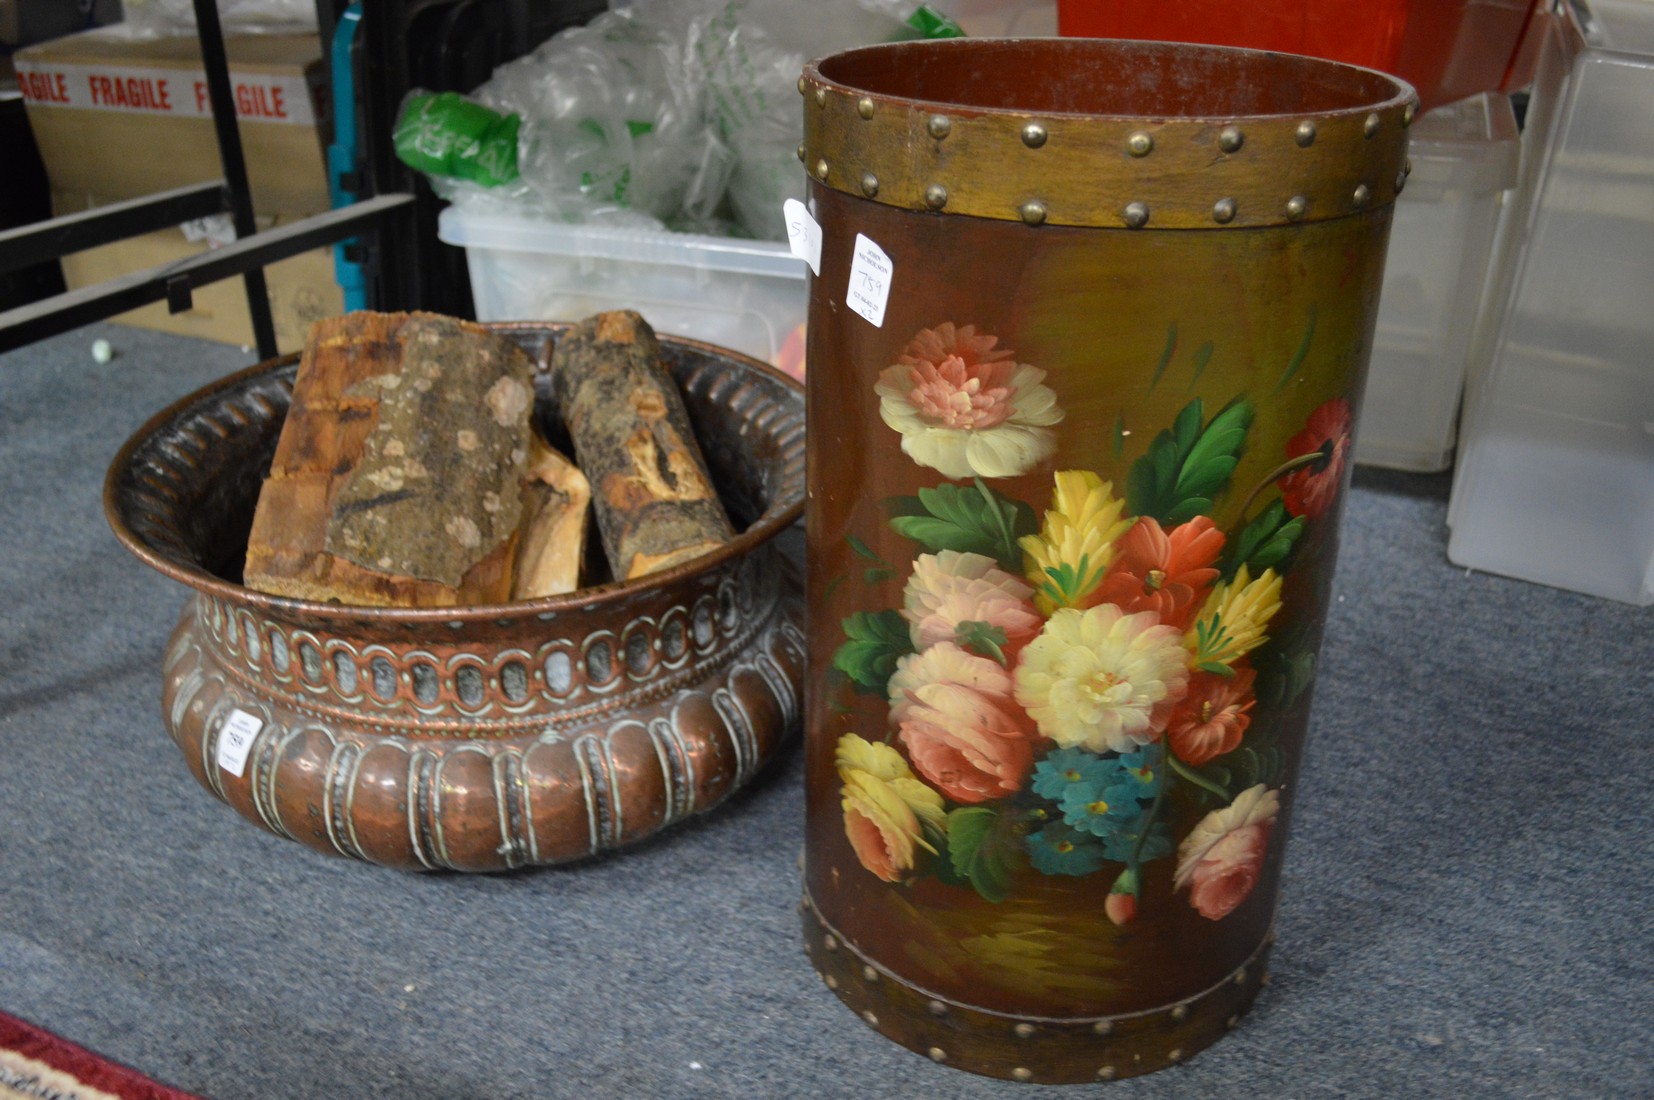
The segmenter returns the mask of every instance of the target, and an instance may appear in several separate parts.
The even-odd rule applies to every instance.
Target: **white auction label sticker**
[[[855,241],[846,302],[852,310],[877,327],[882,327],[893,274],[893,264],[887,254],[875,243],[864,235],[858,234]]]
[[[258,717],[240,709],[233,709],[220,730],[216,757],[219,767],[238,778],[242,776],[253,744],[264,724]]]
[[[792,253],[807,262],[814,273],[819,276],[822,245],[822,230],[803,203],[796,199],[788,198],[783,205],[784,218]]]

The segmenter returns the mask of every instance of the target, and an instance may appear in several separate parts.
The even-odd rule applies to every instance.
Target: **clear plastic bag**
[[[806,59],[858,45],[958,30],[910,0],[636,0],[551,38],[530,54],[501,66],[470,100],[503,116],[519,115],[517,178],[500,186],[480,186],[467,170],[432,179],[439,192],[472,212],[498,212],[562,220],[651,225],[690,231],[785,240],[781,202],[803,194],[803,176],[794,154],[802,121],[796,81]]]

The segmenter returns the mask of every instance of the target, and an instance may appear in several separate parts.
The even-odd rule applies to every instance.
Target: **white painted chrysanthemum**
[[[902,450],[918,463],[952,478],[1000,478],[1022,475],[1055,452],[1055,440],[1050,428],[1064,418],[1053,391],[1043,383],[1045,371],[1012,361],[1010,350],[996,349],[997,337],[976,334],[973,326],[955,327],[951,322],[918,332],[893,365],[883,369],[875,386],[883,421],[902,435]]]
[[[1126,752],[1153,741],[1161,734],[1172,710],[1187,690],[1189,672],[1180,630],[1161,624],[1153,611],[1126,615],[1112,604],[1102,604],[1084,611],[1065,607],[1055,611],[1042,633],[1023,649],[1015,673],[1015,697],[1037,723],[1040,732],[1065,748]]]

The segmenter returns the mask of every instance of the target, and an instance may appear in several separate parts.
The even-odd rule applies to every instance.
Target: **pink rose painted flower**
[[[1055,452],[1055,439],[1049,428],[1064,419],[1052,390],[1043,383],[1045,371],[1013,361],[1011,351],[997,348],[998,337],[977,333],[974,326],[957,327],[950,322],[917,333],[894,363],[882,371],[875,386],[883,421],[902,434],[902,450],[916,462],[953,478],[1019,476]]]
[[[1181,843],[1173,888],[1190,887],[1190,904],[1207,919],[1219,920],[1233,912],[1251,893],[1260,875],[1279,806],[1278,793],[1259,784],[1242,792],[1229,806],[1207,815]]]
[[[1249,712],[1254,704],[1253,685],[1256,674],[1252,669],[1244,666],[1236,669],[1232,679],[1210,672],[1196,672],[1191,677],[1188,691],[1173,713],[1166,730],[1167,740],[1176,756],[1188,764],[1199,766],[1238,747],[1250,722]]]
[[[941,642],[901,659],[889,683],[892,721],[916,771],[955,802],[979,803],[1019,791],[1032,767],[1033,737],[1026,718],[1014,702],[1012,676],[999,662],[971,654],[952,642]]]
[[[909,621],[914,648],[921,651],[941,642],[955,642],[983,656],[997,656],[983,649],[1000,648],[999,656],[1010,657],[1039,632],[1044,621],[1032,605],[1033,589],[1023,579],[1000,569],[992,559],[980,554],[947,550],[918,557],[904,592],[903,616]]]

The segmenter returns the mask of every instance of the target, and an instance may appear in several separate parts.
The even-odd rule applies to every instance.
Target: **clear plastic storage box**
[[[465,248],[476,314],[479,321],[576,320],[608,309],[635,308],[658,332],[697,339],[740,351],[802,377],[806,308],[806,266],[785,244],[649,230],[546,223],[500,216],[478,216],[450,206],[439,217],[439,239]]]
[[[1528,116],[1520,183],[1501,227],[1494,268],[1505,278],[1484,364],[1474,364],[1468,384],[1460,454],[1450,503],[1448,556],[1457,564],[1641,605],[1654,604],[1654,5],[1643,0],[1595,0],[1559,14],[1539,62]]]
[[[1358,462],[1417,471],[1441,471],[1451,465],[1462,389],[1477,319],[1481,310],[1502,197],[1516,182],[1520,147],[1519,134],[1508,96],[1489,92],[1429,111],[1414,121],[1408,153],[1414,170],[1396,204],[1355,457]]]

